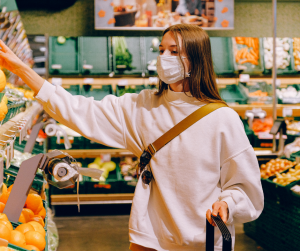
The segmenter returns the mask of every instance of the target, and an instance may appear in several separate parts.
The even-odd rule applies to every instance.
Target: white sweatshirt
[[[263,198],[258,161],[245,133],[242,123],[237,113],[230,108],[225,107],[217,110],[197,122],[170,142],[154,155],[150,163],[154,178],[150,185],[145,185],[139,179],[134,196],[129,225],[129,234],[130,242],[161,251],[205,250],[206,227],[206,211],[212,208],[213,203],[219,200],[227,202],[229,209],[229,216],[228,227],[232,234],[234,244],[234,223],[242,223],[254,220],[259,216],[263,208]],[[156,96],[152,90],[145,90],[138,94],[126,94],[121,97],[110,95],[99,101],[81,96],[73,96],[61,87],[56,87],[45,81],[36,98],[53,118],[92,140],[113,147],[127,149],[139,157],[147,146],[175,125],[204,104],[192,97],[188,97],[184,94],[168,90],[160,97]],[[222,238],[218,229],[215,230],[215,250],[221,250]]]

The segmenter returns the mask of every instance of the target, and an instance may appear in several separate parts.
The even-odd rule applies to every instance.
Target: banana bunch
[[[116,168],[116,163],[112,161],[105,162],[104,163],[100,157],[97,157],[94,161],[94,162],[89,164],[88,167],[89,168],[95,168],[103,171],[103,172],[100,178],[100,181],[105,182],[107,178],[108,177],[110,172],[115,170]],[[97,181],[99,180],[92,179],[92,181]]]

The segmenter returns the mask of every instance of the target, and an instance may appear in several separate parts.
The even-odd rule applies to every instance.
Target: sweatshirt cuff
[[[228,220],[226,224],[232,224],[233,222],[233,217],[235,213],[236,209],[235,203],[234,202],[231,196],[226,197],[219,200],[222,201],[223,201],[227,203],[228,207],[229,215]]]
[[[37,100],[43,103],[47,102],[53,94],[55,91],[56,87],[47,81],[45,79],[45,81],[42,86],[38,93],[35,97]]]

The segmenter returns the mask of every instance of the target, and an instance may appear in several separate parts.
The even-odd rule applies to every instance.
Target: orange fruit
[[[11,230],[5,225],[0,223],[0,238],[5,239],[5,240],[10,241],[11,235]]]
[[[5,89],[6,83],[6,77],[3,71],[1,69],[0,71],[0,92],[1,92]]]
[[[40,251],[38,248],[32,245],[26,245],[22,247],[26,249],[29,250]]]
[[[35,216],[34,215],[34,214],[31,209],[27,208],[23,208],[22,211],[22,212],[26,219],[26,222],[29,222],[31,217]]]
[[[11,232],[13,230],[13,226],[12,225],[9,221],[1,220],[0,219],[0,224],[3,224],[7,226],[10,230]]]
[[[8,192],[12,192],[11,191],[13,187],[13,184],[10,186],[9,187],[7,190]]]
[[[35,221],[32,221],[27,223],[33,226],[31,227],[33,227],[35,231],[40,232],[44,237],[46,236],[46,232],[44,228],[43,228],[41,224]]]
[[[23,247],[21,246],[26,245],[25,236],[24,234],[16,230],[12,230],[14,231],[11,231],[11,237],[9,242],[12,244],[17,245],[15,246]]]
[[[4,203],[5,204],[6,204],[10,194],[10,192],[5,192],[4,194],[4,191],[0,197],[0,202]]]
[[[44,250],[44,249],[46,245],[46,241],[43,235],[38,232],[34,231],[29,231],[25,233],[26,244],[28,245],[32,245],[36,247],[40,250]]]
[[[0,249],[0,251],[11,251],[13,250],[7,247],[1,246]]]
[[[20,232],[24,234],[29,231],[34,231],[34,229],[32,225],[27,223],[23,224],[22,224],[16,227],[15,230]]]
[[[46,216],[46,209],[43,207],[41,211],[39,211],[38,215],[42,217],[44,220]]]
[[[2,202],[0,202],[0,213],[3,213],[5,206],[6,205]]]
[[[45,226],[44,221],[41,216],[37,215],[35,215],[29,219],[31,220],[29,221],[35,221],[42,225],[43,228]]]
[[[3,186],[2,193],[6,193],[8,190],[6,184],[3,183]]]
[[[18,221],[22,223],[27,223],[26,219],[23,213],[24,212],[22,212]]]
[[[6,215],[7,214],[1,213],[0,214],[0,220],[9,221]]]
[[[25,207],[31,209],[35,214],[39,212],[42,209],[43,203],[41,198],[42,197],[36,194],[29,194],[27,198],[25,203]],[[0,200],[1,202],[1,198]]]

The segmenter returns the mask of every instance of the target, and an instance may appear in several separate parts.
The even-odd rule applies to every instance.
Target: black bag
[[[223,244],[222,251],[231,251],[232,249],[232,240],[231,235],[227,227],[220,217],[219,215],[216,217],[212,215],[211,217],[220,230],[223,238]],[[214,251],[214,226],[212,226],[206,219],[206,251]]]

